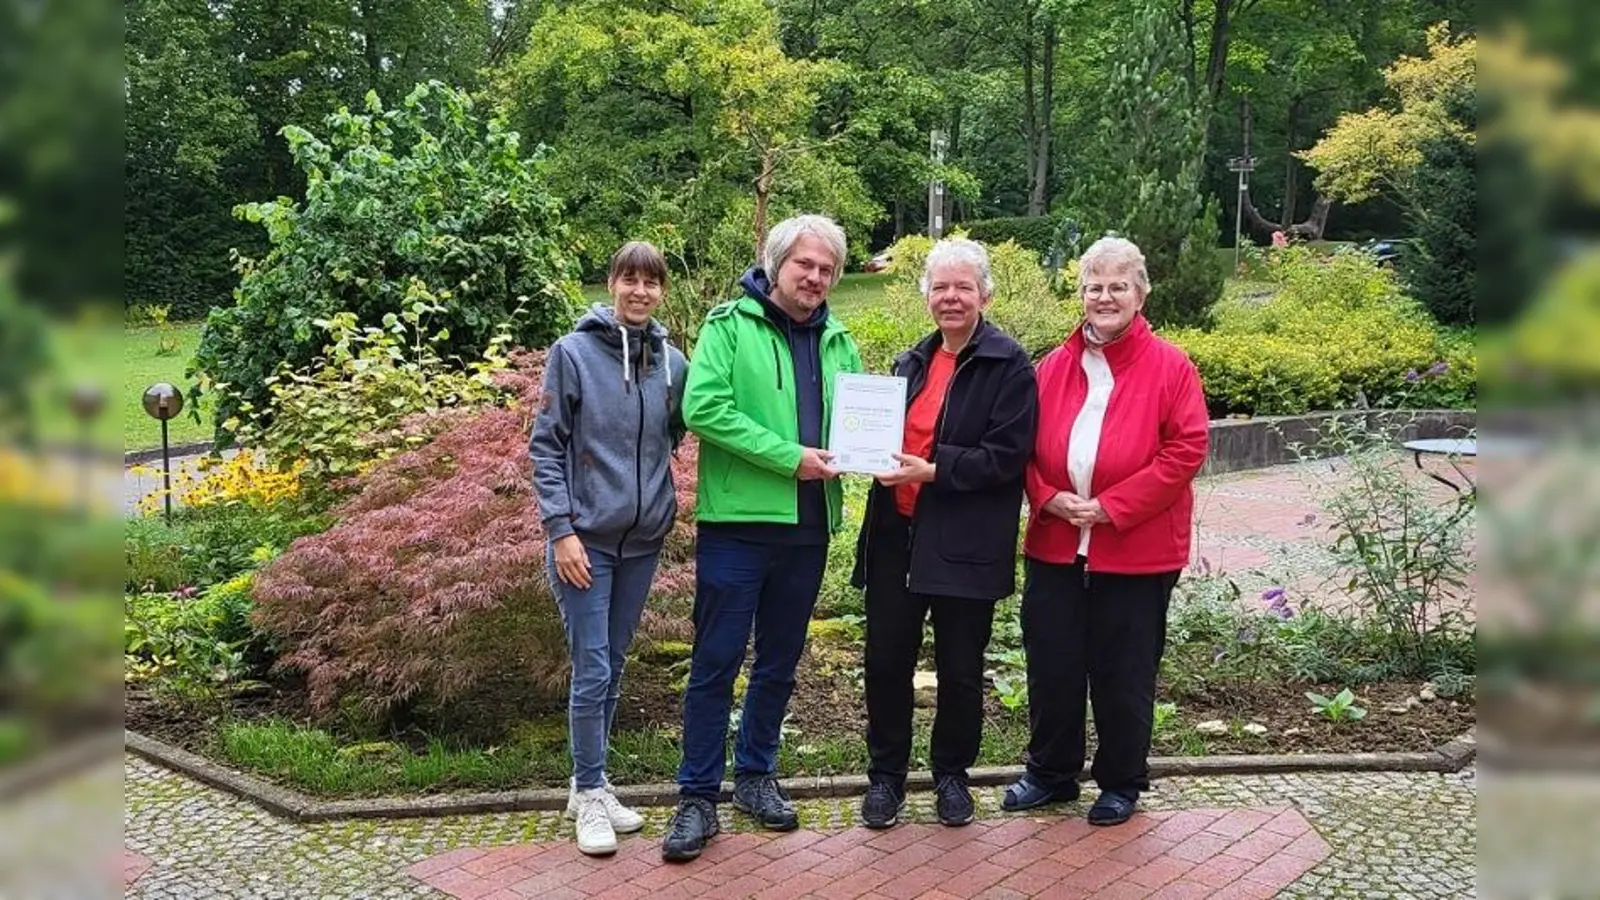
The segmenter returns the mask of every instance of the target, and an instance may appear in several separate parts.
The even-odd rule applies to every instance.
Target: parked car
[[[1394,268],[1402,258],[1411,255],[1414,251],[1411,240],[1399,238],[1376,238],[1361,244],[1359,249],[1373,258],[1381,266]]]
[[[864,271],[870,273],[880,272],[886,270],[892,262],[892,255],[890,251],[886,250],[873,256],[864,266]]]

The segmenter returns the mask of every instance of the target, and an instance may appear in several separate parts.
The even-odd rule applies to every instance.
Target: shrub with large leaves
[[[533,492],[527,440],[542,383],[542,352],[513,356],[512,367],[495,377],[520,399],[513,406],[442,410],[424,417],[447,421],[436,437],[423,446],[379,462],[357,479],[357,493],[333,511],[339,521],[325,533],[301,539],[261,572],[256,580],[257,622],[283,650],[279,667],[304,674],[313,709],[322,714],[359,709],[369,717],[388,718],[405,709],[436,709],[480,691],[488,681],[512,676],[554,692],[568,665],[560,622],[545,568],[546,539]],[[681,448],[674,463],[680,522],[669,537],[651,602],[692,594],[692,526],[696,455],[692,442]]]
[[[285,363],[296,370],[309,364],[323,347],[316,321],[351,311],[360,326],[382,327],[385,317],[409,308],[418,284],[444,308],[432,322],[445,333],[441,356],[473,360],[520,306],[512,337],[522,346],[543,346],[566,329],[579,298],[569,238],[536,160],[523,159],[518,135],[496,117],[483,121],[466,94],[435,82],[416,87],[397,108],[386,109],[373,92],[360,112],[342,109],[327,118],[325,137],[291,125],[282,131],[308,184],[303,202],[285,198],[239,206],[235,213],[265,228],[272,248],[262,260],[239,257],[234,306],[212,311],[192,366],[202,390],[227,385],[216,409],[219,423],[236,414],[242,401],[267,408],[268,381]]]

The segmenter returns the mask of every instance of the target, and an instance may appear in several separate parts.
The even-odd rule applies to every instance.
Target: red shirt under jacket
[[[1102,348],[1114,379],[1094,466],[1091,489],[1111,522],[1095,525],[1088,553],[1089,571],[1136,574],[1178,571],[1189,562],[1193,505],[1192,482],[1207,457],[1209,420],[1198,372],[1183,351],[1154,335],[1141,314],[1121,337]],[[1068,468],[1068,443],[1074,422],[1086,401],[1088,382],[1082,367],[1084,340],[1081,327],[1040,362],[1037,369],[1040,417],[1033,457],[1025,471],[1030,517],[1023,548],[1026,556],[1049,563],[1072,563],[1076,558],[1080,535],[1079,528],[1052,514],[1041,512],[1045,503],[1059,491],[1072,491]]]
[[[939,347],[930,363],[924,385],[908,409],[904,428],[902,453],[932,461],[937,421],[942,410],[949,384],[956,367],[957,355]],[[895,487],[894,492],[897,509],[904,517],[911,518],[923,483],[907,483]]]

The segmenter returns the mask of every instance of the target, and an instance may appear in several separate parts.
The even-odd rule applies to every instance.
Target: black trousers
[[[935,645],[935,666],[938,680],[935,719],[932,732],[930,762],[934,776],[955,775],[965,779],[979,752],[983,720],[984,654],[991,635],[995,601],[921,594],[908,590],[910,521],[891,510],[879,514],[872,534],[866,584],[865,690],[868,719],[869,780],[887,783],[903,793],[912,746],[913,708],[913,677],[922,642],[924,625],[931,612]]]
[[[1026,559],[1021,621],[1027,664],[1031,737],[1027,755],[1028,770],[1039,783],[1053,787],[1075,779],[1082,769],[1086,750],[1086,696],[1091,700],[1098,742],[1090,773],[1100,789],[1137,793],[1149,788],[1147,760],[1151,743],[1157,673],[1165,645],[1167,609],[1179,572],[1133,575],[1087,572],[1082,556],[1077,563],[1062,565]]]

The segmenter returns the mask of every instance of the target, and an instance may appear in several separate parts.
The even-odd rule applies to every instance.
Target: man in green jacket
[[[794,830],[799,820],[775,773],[779,737],[825,565],[829,539],[842,522],[842,492],[826,449],[835,375],[862,370],[859,353],[847,329],[829,314],[826,302],[847,258],[844,232],[826,216],[802,215],[780,222],[770,231],[762,263],[742,276],[743,296],[712,309],[703,325],[691,360],[683,401],[683,421],[700,438],[697,505],[697,585],[693,617],[696,635],[684,703],[683,758],[677,777],[681,798],[662,852],[667,861],[695,859],[717,830],[716,805],[726,765],[725,746],[733,689],[754,626],[755,653],[734,748],[734,806],[772,830]]]

